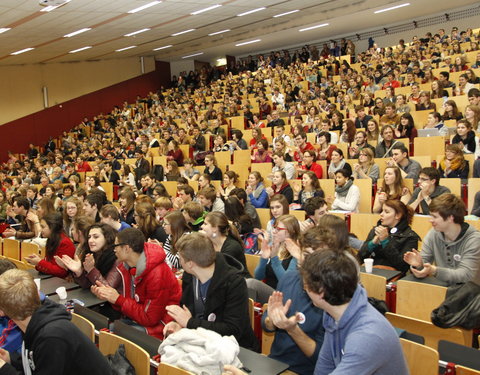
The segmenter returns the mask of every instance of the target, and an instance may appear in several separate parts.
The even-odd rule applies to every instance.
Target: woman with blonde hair
[[[369,178],[372,180],[372,184],[375,184],[379,177],[380,172],[379,167],[374,160],[374,155],[373,151],[369,148],[365,147],[366,148],[361,149],[359,154],[358,163],[354,164],[353,171],[353,177],[356,179],[360,179]]]
[[[254,278],[246,280],[248,288],[256,292],[256,297],[255,301],[262,303],[267,303],[269,297],[277,287],[278,283],[287,271],[296,269],[301,253],[299,250],[300,232],[300,227],[297,219],[292,215],[282,215],[276,221],[270,239],[267,231],[262,231],[260,235],[262,237],[262,251],[260,257],[260,261],[257,266],[254,273]]]
[[[72,197],[65,201],[63,213],[64,229],[67,235],[72,238],[73,227],[73,223],[75,219],[83,214],[83,204],[78,198]]]
[[[462,149],[459,144],[451,144],[446,146],[445,156],[440,163],[438,170],[443,178],[460,178],[465,180],[468,178],[469,170],[469,164],[467,160],[465,160],[464,155]]]
[[[366,135],[367,133],[367,141],[381,142],[381,138],[379,126],[378,122],[374,119],[370,119],[367,124]]]
[[[372,212],[375,213],[379,213],[382,211],[383,203],[388,200],[392,199],[395,200],[399,200],[406,204],[410,201],[411,193],[409,189],[407,188],[403,179],[399,168],[394,166],[388,166],[385,170],[382,185],[377,191]]]

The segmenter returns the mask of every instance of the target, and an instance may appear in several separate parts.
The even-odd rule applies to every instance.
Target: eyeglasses
[[[279,227],[274,227],[274,230],[279,231],[286,231],[289,229],[285,228]]]
[[[128,245],[125,243],[117,243],[119,244],[114,244],[113,247],[115,248],[121,246]]]

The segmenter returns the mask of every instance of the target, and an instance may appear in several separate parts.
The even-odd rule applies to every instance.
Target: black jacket
[[[391,229],[388,239],[388,243],[384,246],[379,245],[374,248],[372,254],[369,250],[369,242],[375,237],[375,227],[370,231],[366,240],[357,255],[362,263],[365,258],[374,258],[374,265],[380,265],[392,267],[405,273],[409,270],[409,265],[403,261],[403,255],[407,252],[413,249],[418,249],[418,242],[420,238],[411,228],[408,224],[406,220],[402,219],[396,227]],[[376,225],[381,225],[380,220]],[[391,232],[396,229],[395,233]]]
[[[32,374],[39,375],[108,375],[112,373],[107,361],[94,344],[74,325],[70,322],[71,316],[64,307],[46,298],[38,309],[34,312],[24,335],[25,355]],[[22,358],[21,354],[11,354],[11,364],[5,364],[0,370],[0,375],[14,375],[23,373]]]
[[[223,254],[217,252],[215,263],[215,270],[209,286],[205,303],[204,319],[192,317],[187,324],[187,328],[194,329],[200,327],[214,331],[223,336],[233,335],[242,347],[258,351],[259,345],[250,324],[248,309],[248,293],[245,279],[233,268],[228,265]],[[195,315],[195,307],[194,296],[196,285],[196,279],[188,273],[184,273],[182,281],[182,294],[181,305],[186,305],[194,317]]]
[[[242,276],[247,277],[251,277],[248,271],[246,263],[246,259],[244,249],[242,245],[234,238],[228,235],[224,242],[220,252],[227,255],[237,260],[244,268],[241,272]]]

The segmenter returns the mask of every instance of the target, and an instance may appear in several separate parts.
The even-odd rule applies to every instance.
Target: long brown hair
[[[285,227],[288,233],[288,237],[298,245],[301,232],[300,233],[300,228],[298,220],[295,216],[291,215],[282,215],[276,220],[275,227],[281,222]],[[292,256],[288,251],[285,246],[282,246],[282,250],[279,255],[280,259],[286,259]]]
[[[402,192],[405,186],[405,183],[403,179],[399,168],[394,166],[389,166],[384,170],[391,169],[395,171],[395,179],[393,185],[393,189],[392,189],[385,183],[385,179],[383,180],[382,185],[382,191],[388,194],[388,199],[398,199],[402,196]]]
[[[177,242],[185,233],[191,231],[187,223],[183,214],[179,211],[173,211],[164,216],[164,221],[167,220],[170,225],[171,235],[171,242],[170,240],[171,247],[170,251],[174,254],[178,253],[175,247]]]
[[[227,217],[223,212],[214,211],[216,212],[211,212],[206,215],[205,220],[212,226],[218,228],[220,233],[226,237],[230,236],[241,244],[243,249],[244,245],[238,231],[234,225],[229,222]]]
[[[160,224],[156,218],[155,210],[153,204],[149,202],[138,202],[135,207],[136,220],[138,225],[138,229],[140,229],[146,238],[150,238],[155,231],[160,225]]]

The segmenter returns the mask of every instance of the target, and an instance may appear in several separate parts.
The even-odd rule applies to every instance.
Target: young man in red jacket
[[[123,291],[121,295],[113,288],[97,282],[97,286],[92,286],[92,292],[99,298],[109,302],[125,316],[128,323],[144,330],[148,334],[163,339],[163,330],[166,323],[173,319],[167,314],[166,306],[179,304],[182,295],[182,291],[174,274],[165,261],[166,256],[161,246],[153,243],[145,242],[145,238],[142,232],[135,228],[127,228],[117,234],[115,242],[115,254],[122,263],[117,268],[122,277]]]

